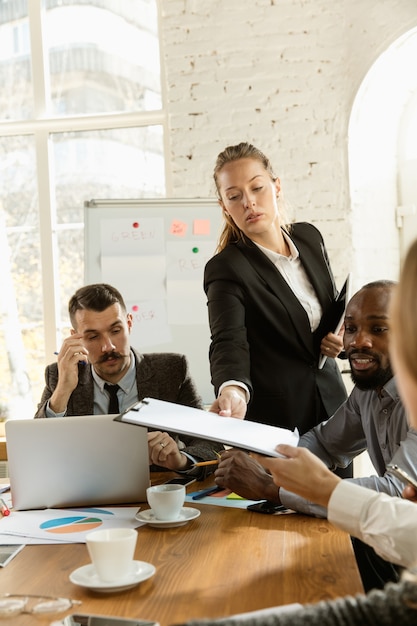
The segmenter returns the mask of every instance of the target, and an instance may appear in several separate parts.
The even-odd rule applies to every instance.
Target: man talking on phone
[[[141,354],[130,346],[130,334],[133,321],[118,290],[107,284],[102,283],[83,286],[69,300],[69,315],[72,326],[70,336],[65,339],[57,357],[57,362],[47,366],[45,372],[46,384],[34,418],[62,418],[67,416],[115,413],[121,413],[145,397],[149,397],[197,408],[204,408],[188,369],[188,364],[185,355],[170,353]],[[205,477],[216,466],[194,467],[197,461],[217,459],[216,453],[224,449],[222,444],[184,436],[180,439],[167,432],[154,431],[148,433],[148,447],[150,464],[199,478]]]

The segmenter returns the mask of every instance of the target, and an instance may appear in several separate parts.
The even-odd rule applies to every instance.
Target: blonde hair
[[[246,142],[242,142],[236,145],[226,147],[217,157],[213,175],[217,192],[218,200],[222,202],[218,179],[218,175],[225,165],[231,162],[243,159],[251,159],[259,161],[270,176],[273,182],[277,181],[277,177],[274,173],[271,163],[264,153],[253,145]],[[243,234],[235,224],[231,217],[227,215],[223,212],[224,223],[223,228],[220,234],[216,252],[222,251],[229,243],[235,243],[243,238]],[[281,201],[280,206],[280,212],[283,222],[288,222]],[[287,223],[284,228],[289,231],[291,226]]]
[[[395,338],[398,354],[400,355],[404,365],[415,383],[417,384],[417,267],[417,240],[415,240],[407,252],[402,269],[398,285],[395,289],[391,303],[391,309],[390,314],[392,326],[392,333]]]
[[[415,240],[410,247],[405,257],[398,284],[395,288],[390,304],[391,336],[396,344],[396,350],[404,366],[417,386],[417,320],[416,316],[417,310],[417,240]],[[401,578],[417,585],[417,563],[414,566],[404,571]],[[417,604],[406,595],[403,602],[412,608],[417,608]]]

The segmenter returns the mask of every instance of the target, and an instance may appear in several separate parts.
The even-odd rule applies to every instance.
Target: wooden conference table
[[[0,573],[1,593],[47,594],[79,600],[83,603],[65,614],[76,612],[141,618],[159,622],[161,626],[177,624],[196,617],[217,617],[295,602],[308,603],[363,591],[349,536],[326,521],[297,514],[283,515],[267,515],[240,509],[195,503],[189,505],[201,510],[201,515],[184,526],[164,529],[144,525],[140,527],[135,559],[153,564],[156,568],[155,575],[132,589],[108,594],[94,592],[75,585],[69,581],[70,572],[90,562],[85,544],[47,545],[27,545]],[[0,623],[18,626],[50,624],[57,616],[40,617],[22,614],[9,619],[2,619]],[[191,492],[213,483],[210,477],[203,483],[195,483],[188,488]],[[152,475],[152,484],[166,480],[171,474]],[[142,510],[150,507],[144,503]]]

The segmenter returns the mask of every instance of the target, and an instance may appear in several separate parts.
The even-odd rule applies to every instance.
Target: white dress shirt
[[[264,253],[275,266],[289,286],[305,310],[309,319],[311,331],[314,332],[317,328],[321,320],[322,314],[322,308],[312,285],[299,258],[299,252],[295,245],[289,236],[283,230],[283,236],[290,250],[290,256],[286,256],[275,252],[260,245],[256,244],[259,249]]]
[[[384,559],[405,567],[411,566],[417,562],[417,504],[407,500],[374,491],[343,479],[337,486],[333,492],[328,505],[328,520],[338,527],[368,544]]]

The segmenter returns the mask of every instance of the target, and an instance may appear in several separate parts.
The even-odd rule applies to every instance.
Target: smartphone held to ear
[[[63,622],[63,626],[159,626],[159,623],[144,620],[101,615],[81,614],[74,614],[66,617]]]

